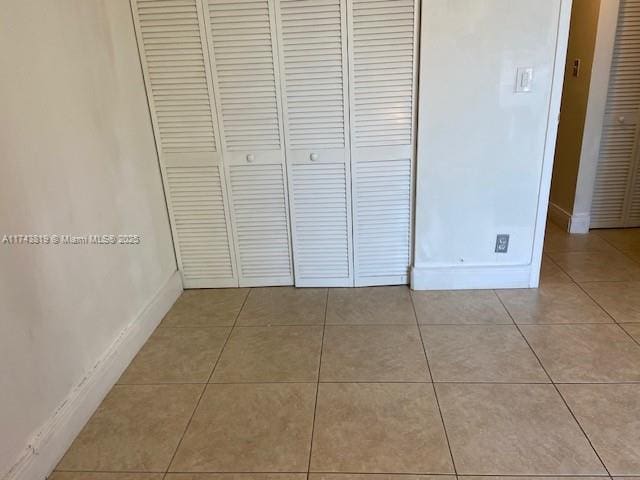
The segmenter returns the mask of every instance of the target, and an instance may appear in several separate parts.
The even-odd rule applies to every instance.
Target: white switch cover
[[[516,83],[516,87],[515,89],[516,93],[526,93],[531,92],[532,88],[534,68],[532,67],[519,67],[517,70]]]

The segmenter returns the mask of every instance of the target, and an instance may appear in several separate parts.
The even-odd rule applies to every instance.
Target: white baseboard
[[[95,410],[168,311],[182,291],[182,283],[180,275],[177,271],[170,276],[151,301],[117,336],[104,354],[99,358],[94,366],[73,389],[64,401],[30,441],[24,452],[4,478],[6,480],[43,480],[49,475]]]
[[[571,218],[569,228],[569,232],[573,234],[584,234],[589,233],[591,220],[590,218],[590,214],[573,214]]]
[[[549,202],[549,217],[551,221],[568,232],[574,234],[585,234],[589,232],[590,224],[590,214],[571,214],[556,204]]]
[[[531,276],[531,266],[448,266],[438,267],[417,265],[412,268],[411,275],[411,289],[416,290],[448,290],[530,288]]]

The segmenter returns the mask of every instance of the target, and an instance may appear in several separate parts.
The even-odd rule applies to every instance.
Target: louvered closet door
[[[180,271],[186,288],[212,287],[238,287],[231,231],[224,171],[221,161],[215,109],[207,64],[206,42],[201,27],[202,10],[195,0],[132,0],[132,9],[152,118]]]
[[[291,259],[287,186],[279,92],[279,75],[277,63],[277,53],[274,48],[275,30],[275,18],[272,2],[265,0],[203,0],[206,17],[212,73],[217,102],[224,158],[228,179],[240,282],[240,286],[289,285],[293,283],[293,272]]]
[[[350,83],[352,149],[354,248],[355,283],[358,286],[408,283],[412,246],[412,209],[416,99],[418,2],[414,0],[349,0]]]
[[[605,120],[601,142],[601,148],[591,213],[591,227],[598,228],[640,226],[640,164],[638,146],[638,135],[640,124],[640,0],[621,0],[619,16],[610,80]]]
[[[353,286],[351,223],[351,207],[347,81],[346,0],[276,0],[278,17],[280,54],[289,182],[295,269],[295,282],[297,286]]]

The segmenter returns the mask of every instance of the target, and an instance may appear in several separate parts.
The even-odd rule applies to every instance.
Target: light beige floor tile
[[[119,380],[121,384],[193,383],[206,383],[209,378],[222,347],[231,329],[227,327],[187,328],[172,328],[160,327],[154,332]]]
[[[232,326],[235,321],[249,291],[243,288],[229,288],[227,289],[208,289],[188,290],[184,292],[164,318],[162,325],[168,327],[190,327],[213,326]]]
[[[437,384],[436,388],[458,474],[463,475],[599,475],[606,472],[562,400],[552,385],[446,384]]]
[[[451,460],[431,384],[363,384],[330,384],[319,384],[311,466],[311,471],[319,472],[382,473],[454,473]]]
[[[252,289],[238,319],[238,325],[322,325],[324,321],[327,290],[322,288],[269,287],[267,288],[256,288]]]
[[[203,388],[201,385],[158,385],[154,386],[140,385],[116,385],[110,392],[70,447],[58,466],[58,470],[109,471],[135,471],[158,472],[165,471],[178,444]]]
[[[236,327],[229,338],[212,378],[212,382],[232,383],[255,382],[317,382],[322,342],[322,326],[272,326],[270,327]]]
[[[424,324],[514,324],[494,292],[490,290],[470,290],[468,291],[413,291],[412,295],[419,323]]]
[[[164,480],[307,480],[307,473],[216,473],[168,473]]]
[[[608,469],[614,475],[640,475],[640,385],[560,385],[559,389],[571,409]]]
[[[572,284],[573,280],[558,266],[546,255],[543,255],[542,264],[541,263],[540,281],[541,285],[548,284],[555,284],[559,283]]]
[[[515,326],[507,325],[469,326],[464,324],[454,326],[422,326],[422,336],[426,347],[433,380],[437,382],[502,382],[527,383],[550,382],[535,356]]]
[[[163,480],[163,473],[118,473],[96,472],[55,472],[46,480]]]
[[[408,288],[404,286],[390,287],[340,288],[330,289],[328,298],[327,313],[327,324],[415,324],[415,317]]]
[[[590,323],[613,323],[612,319],[586,294],[576,284],[543,284],[537,289],[522,289],[500,290],[496,292],[517,324]]]
[[[631,322],[640,322],[640,282],[588,282],[581,285],[589,294],[597,302],[618,322],[622,323]]]
[[[640,342],[640,323],[636,323],[634,324],[625,324],[622,328],[626,331],[638,342]]]
[[[640,249],[640,228],[629,228],[627,229],[602,229],[594,230],[591,232],[602,238],[620,250],[625,251]]]
[[[305,472],[308,466],[316,389],[315,384],[253,384],[249,385],[209,385],[199,405],[169,470],[179,472]]]
[[[372,326],[370,325],[348,326],[327,326],[325,331],[320,379],[325,382],[422,382],[429,381],[428,369],[417,325]]]
[[[547,227],[545,236],[544,251],[549,253],[554,252],[580,252],[609,250],[613,249],[612,245],[599,236],[594,233],[582,234],[571,234],[552,224]]]
[[[455,475],[413,475],[405,474],[401,475],[387,474],[347,474],[325,473],[311,473],[309,476],[309,480],[456,480]]]
[[[640,266],[630,258],[619,252],[615,251],[607,251],[609,252],[553,253],[549,255],[557,264],[577,282],[604,281],[640,281]]]
[[[615,382],[640,381],[640,347],[617,325],[522,325],[522,331],[554,382],[574,383],[578,382]]]

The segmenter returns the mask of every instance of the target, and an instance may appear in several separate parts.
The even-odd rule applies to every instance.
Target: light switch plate
[[[532,67],[520,67],[517,69],[516,82],[516,87],[515,89],[516,93],[526,93],[531,92],[532,88],[534,68]]]

